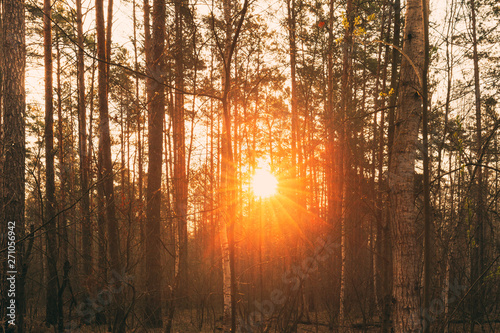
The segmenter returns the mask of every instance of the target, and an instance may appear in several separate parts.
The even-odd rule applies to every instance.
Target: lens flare
[[[262,169],[257,169],[253,178],[252,183],[252,188],[255,195],[261,198],[265,198],[270,197],[276,194],[278,185],[278,182],[275,176],[272,175],[269,171]]]

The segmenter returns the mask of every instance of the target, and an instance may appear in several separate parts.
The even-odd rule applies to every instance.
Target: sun
[[[252,187],[254,194],[258,197],[263,198],[267,198],[272,196],[276,194],[278,185],[278,182],[275,176],[268,171],[263,169],[257,169],[253,177],[252,182]]]

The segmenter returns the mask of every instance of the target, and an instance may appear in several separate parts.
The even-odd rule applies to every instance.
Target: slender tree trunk
[[[441,189],[442,161],[443,151],[448,134],[449,128],[448,124],[449,120],[450,109],[452,88],[453,66],[452,67],[453,59],[453,43],[449,43],[452,36],[451,30],[454,26],[455,18],[455,2],[452,0],[448,7],[446,16],[447,20],[447,33],[445,37],[446,59],[447,83],[445,104],[444,125],[442,136],[442,138],[438,147],[438,151],[437,162],[438,162],[436,179],[437,183],[436,187]],[[443,191],[439,191],[438,194],[437,207],[440,212],[444,207],[442,209],[442,203]],[[441,213],[443,217],[446,215]]]
[[[67,179],[66,166],[64,155],[64,137],[63,124],[64,122],[62,114],[62,98],[61,75],[61,55],[59,41],[60,41],[58,32],[56,30],[56,56],[57,68],[56,79],[57,103],[58,125],[58,145],[59,161],[60,183],[60,187],[59,191],[60,195],[60,199],[58,203],[59,209],[64,210],[66,203],[66,185]],[[60,256],[64,263],[68,258],[68,236],[66,222],[66,213],[62,211],[58,217],[59,233],[61,235],[60,248]]]
[[[233,154],[231,132],[231,125],[229,91],[231,84],[231,72],[230,68],[231,58],[229,57],[231,45],[232,31],[232,0],[224,0],[224,16],[226,24],[226,34],[223,59],[223,94],[224,96],[222,101],[223,109],[223,139],[221,143],[221,184],[220,199],[223,206],[223,212],[220,221],[220,231],[222,254],[223,276],[224,312],[223,321],[223,332],[233,332],[233,323],[235,316],[235,311],[234,287],[233,283],[234,275],[234,265],[233,261],[234,257],[233,231],[235,214],[233,214],[231,201],[232,197],[230,192],[233,170]]]
[[[233,246],[232,242],[233,238],[231,232],[233,231],[234,217],[231,203],[232,197],[230,193],[233,156],[231,132],[231,125],[229,91],[231,84],[231,71],[230,66],[231,62],[230,53],[232,33],[232,0],[223,0],[223,6],[225,25],[225,39],[223,59],[222,81],[223,89],[223,98],[222,102],[223,110],[223,139],[221,143],[221,166],[220,203],[223,207],[223,211],[220,220],[220,231],[222,255],[223,281],[224,312],[223,319],[223,331],[224,333],[233,331],[233,319],[235,316],[233,303],[235,305],[233,279],[234,279]]]
[[[161,298],[162,282],[162,276],[161,255],[162,251],[161,240],[161,187],[162,165],[163,129],[165,102],[164,80],[165,64],[164,56],[165,40],[165,2],[160,0],[153,0],[153,11],[151,55],[147,58],[150,62],[147,66],[153,79],[151,83],[150,107],[148,111],[148,160],[147,199],[146,248],[146,314],[146,324],[150,327],[162,327],[162,302]]]
[[[68,230],[66,222],[66,213],[64,210],[66,206],[66,191],[69,190],[66,186],[67,182],[67,174],[66,170],[67,166],[64,155],[64,138],[62,108],[61,66],[61,55],[59,43],[59,35],[56,30],[56,52],[57,72],[56,76],[57,84],[57,103],[58,125],[58,143],[59,161],[60,183],[60,190],[59,188],[60,198],[58,203],[60,212],[58,218],[58,230],[60,249],[58,257],[62,262],[67,272],[69,272],[69,253],[68,249],[69,243]],[[64,325],[63,304],[63,300],[62,300],[64,289],[67,283],[63,281],[58,281],[57,303],[58,309],[58,329],[62,329]],[[60,277],[66,276],[66,282],[67,280],[67,274]]]
[[[344,327],[348,314],[347,304],[351,302],[347,298],[350,294],[352,288],[347,288],[351,281],[346,279],[354,274],[349,269],[353,267],[349,262],[351,255],[351,243],[352,235],[355,231],[350,222],[351,214],[346,213],[351,210],[350,204],[352,188],[347,189],[347,185],[354,185],[354,168],[351,164],[353,161],[351,157],[349,137],[350,129],[349,122],[347,119],[352,103],[352,77],[351,62],[353,42],[352,36],[354,21],[353,0],[347,0],[346,5],[346,11],[347,25],[344,26],[345,32],[344,34],[343,47],[341,87],[342,92],[340,110],[341,127],[339,135],[342,160],[343,166],[342,170],[341,203],[341,215],[340,219],[341,229],[341,271],[339,324]]]
[[[396,332],[419,332],[422,328],[420,318],[420,284],[418,270],[419,263],[417,245],[416,211],[414,197],[414,183],[416,152],[416,147],[418,140],[418,130],[422,109],[422,96],[421,96],[424,41],[422,10],[422,0],[408,0],[405,24],[403,52],[407,55],[402,59],[399,98],[400,102],[395,119],[396,127],[394,137],[391,167],[389,177],[389,188],[391,208],[391,218],[394,239],[393,248],[393,261],[395,312],[395,323],[394,328]]]
[[[2,208],[4,220],[2,224],[2,232],[6,233],[6,224],[10,221],[15,222],[15,232],[16,240],[23,239],[25,227],[25,116],[26,109],[25,90],[26,47],[25,38],[25,12],[24,1],[14,0],[2,0],[2,13],[3,37],[1,41],[3,53],[1,57],[3,74],[2,90],[3,96],[2,112],[3,120],[3,153],[5,157],[3,167],[3,189]],[[26,307],[25,289],[23,268],[28,262],[25,251],[24,241],[16,243],[16,269],[19,273],[16,285],[16,325],[19,333],[24,331],[24,315]],[[3,266],[3,272],[7,272],[7,267]]]
[[[187,269],[187,247],[188,243],[187,224],[187,186],[186,167],[185,144],[184,103],[184,76],[183,43],[184,39],[183,32],[183,15],[184,5],[182,0],[175,0],[175,45],[174,49],[175,57],[175,98],[172,118],[173,134],[173,159],[174,157],[173,185],[175,224],[175,252],[174,283],[172,295],[172,301],[170,305],[166,331],[170,333],[175,307],[180,304],[187,304],[187,297],[189,289]]]
[[[105,54],[107,62],[106,66],[106,70],[109,78],[109,71],[111,56],[112,41],[111,37],[112,37],[113,4],[113,0],[108,0],[107,9],[106,29],[105,44]],[[109,81],[107,87],[108,93],[109,91]]]
[[[136,170],[136,165],[135,160],[133,166],[133,181],[134,185],[131,189],[130,195],[132,208],[131,214],[135,214],[135,218],[133,219],[138,226],[139,238],[138,257],[142,259],[136,269],[136,275],[141,276],[141,282],[144,281],[143,276],[145,271],[144,258],[145,239],[144,232],[143,205],[143,195],[142,191],[143,183],[143,158],[142,154],[143,146],[141,134],[143,117],[143,111],[140,103],[141,99],[140,90],[139,75],[135,75],[135,94],[134,113],[136,117],[136,146],[135,144],[137,155],[137,173]],[[138,3],[134,0],[133,1],[133,35],[134,57],[134,68],[138,73],[139,69],[139,53],[137,39],[137,30],[138,26],[137,15],[137,9]],[[138,283],[138,289],[143,291],[142,283]],[[149,21],[148,26],[144,28],[149,32]],[[136,183],[136,176],[137,178],[137,186]]]
[[[76,0],[77,16],[77,41],[78,45],[77,58],[77,82],[78,104],[79,134],[80,173],[81,189],[81,194],[82,198],[81,202],[82,226],[82,239],[83,269],[83,273],[86,279],[92,277],[92,230],[90,222],[90,206],[89,179],[89,172],[90,166],[87,145],[87,130],[85,100],[85,81],[84,52],[83,36],[82,17],[82,7],[81,0]]]
[[[448,160],[449,164],[448,171],[449,171],[450,191],[450,200],[451,204],[450,211],[450,215],[449,219],[450,223],[449,242],[447,247],[446,260],[445,258],[446,265],[445,272],[443,293],[444,317],[446,320],[445,326],[443,328],[443,332],[447,333],[449,329],[449,323],[450,318],[448,318],[450,311],[450,283],[452,276],[452,263],[454,259],[457,247],[456,244],[457,227],[458,223],[454,218],[455,202],[455,190],[454,179],[451,178],[452,170],[452,165],[453,155],[451,152]]]
[[[53,130],[53,108],[52,51],[51,2],[48,0],[44,0],[44,56],[45,78],[45,148],[46,170],[46,205],[45,214],[46,228],[47,264],[48,270],[46,294],[46,323],[50,325],[56,325],[58,316],[57,309],[57,292],[59,283],[57,273],[57,228],[55,214],[56,207],[55,190],[55,183],[54,160],[55,153],[53,141],[54,137]]]
[[[4,148],[3,135],[4,131],[3,108],[3,77],[4,73],[3,68],[3,61],[0,60],[0,172],[4,171],[3,170],[4,156],[3,146]],[[0,2],[0,41],[3,41],[3,2]],[[0,180],[0,205],[3,205],[3,176]],[[3,288],[6,283],[3,273],[0,276],[0,287]],[[4,306],[3,302],[0,300],[0,318],[3,318]],[[3,59],[3,42],[0,42],[0,55]],[[6,240],[2,239],[0,242],[0,247],[4,249]],[[3,208],[0,212],[0,219],[4,221]],[[0,228],[0,232],[4,232],[4,230]]]
[[[382,302],[382,321],[381,332],[391,332],[391,318],[393,307],[393,298],[392,294],[393,288],[393,262],[392,251],[393,243],[391,221],[390,200],[389,196],[385,193],[383,201],[386,207],[383,214],[381,223],[380,244],[381,242],[380,253],[380,267],[382,272],[381,279],[381,285],[383,301]],[[395,127],[395,116],[396,104],[399,92],[398,68],[400,56],[399,51],[395,48],[392,49],[391,72],[391,78],[390,87],[393,92],[389,97],[388,122],[387,150],[388,154],[388,170],[391,170]],[[401,10],[400,5],[400,0],[395,0],[393,5],[394,17],[394,28],[392,44],[399,47],[400,43]],[[384,193],[388,192],[388,179],[384,184]]]
[[[298,130],[297,126],[298,120],[298,105],[297,94],[296,71],[296,55],[297,51],[296,42],[296,12],[294,0],[287,0],[288,22],[289,45],[291,88],[291,106],[292,120],[291,139],[292,161],[291,178],[295,180],[297,169],[297,134]]]
[[[289,194],[295,205],[292,207],[295,224],[291,236],[292,241],[290,253],[291,253],[290,263],[290,267],[298,262],[298,252],[299,236],[301,224],[301,208],[295,206],[301,203],[300,195],[302,183],[298,180],[301,176],[301,164],[300,138],[298,100],[297,75],[296,71],[297,67],[297,10],[295,0],[287,0],[287,15],[288,35],[289,49],[290,69],[291,91],[291,164],[289,177],[291,181],[290,190]],[[289,309],[289,316],[298,317],[298,307]],[[287,318],[285,325],[289,325],[288,321],[291,322],[292,327],[296,325],[296,321]],[[301,297],[303,291],[301,286],[299,293],[296,297]]]
[[[145,237],[146,230],[144,221],[145,209],[144,195],[143,191],[144,187],[144,165],[143,161],[144,151],[143,138],[145,138],[145,134],[142,136],[145,126],[142,112],[139,113],[137,128],[138,146],[138,197],[139,213],[138,211],[140,229],[141,249],[140,247],[142,262],[140,266],[143,276],[146,274],[145,263],[146,250]],[[147,114],[149,115],[151,104],[150,104],[152,93],[151,94],[152,82],[150,78],[149,79],[151,62],[150,57],[151,52],[150,47],[150,11],[149,0],[144,0],[143,5],[144,31],[144,50],[146,62],[146,72],[148,75],[145,79],[145,95]],[[145,280],[144,278],[140,280]]]
[[[182,11],[185,10],[183,0],[176,0],[175,5],[175,30],[176,35],[175,50],[176,54],[175,61],[176,70],[175,81],[175,100],[173,120],[174,169],[174,181],[175,213],[177,221],[177,231],[179,240],[177,257],[178,263],[177,272],[179,284],[178,283],[179,296],[185,296],[188,290],[187,243],[187,186],[186,167],[185,144],[184,98],[183,92],[184,86],[183,42],[184,44],[183,29],[183,16]]]
[[[3,176],[5,158],[4,155],[4,122],[3,115],[4,111],[3,106],[3,76],[4,72],[3,70],[4,62],[0,59],[0,172]],[[0,219],[5,222],[4,209],[4,177],[0,177],[0,207],[3,207],[0,211]],[[4,291],[7,287],[7,282],[5,274],[7,266],[5,259],[0,266],[1,271],[0,276],[0,288]],[[3,36],[3,2],[0,2],[0,41],[4,41]],[[0,319],[3,319],[5,314],[7,305],[2,296],[0,299]],[[0,248],[5,248],[7,244],[7,240],[3,236],[0,240]],[[3,49],[4,43],[0,42],[0,56],[2,60],[4,57]],[[0,233],[4,234],[7,230],[4,225],[0,227]],[[37,200],[37,211],[39,211],[39,205],[38,207],[39,200]]]
[[[454,204],[455,200],[454,195],[454,185],[451,177],[452,153],[448,156],[449,166],[450,198],[451,206],[449,209],[451,215],[447,217],[445,205],[443,205],[443,196],[445,196],[445,192],[439,190],[436,206],[442,220],[448,222],[445,234],[448,238],[448,242],[445,246],[446,251],[443,254],[443,259],[445,263],[445,271],[443,287],[444,318],[448,318],[450,310],[450,280],[452,276],[451,269],[453,259],[454,261],[455,247],[456,222],[453,218]],[[446,57],[447,85],[445,104],[444,126],[441,140],[438,149],[438,154],[437,158],[438,164],[436,177],[437,181],[436,188],[441,189],[442,165],[443,165],[442,158],[446,140],[448,136],[449,128],[448,124],[449,120],[453,71],[453,43],[450,43],[451,33],[455,20],[455,1],[452,0],[449,5],[447,1],[447,12],[446,16],[447,32],[445,37]],[[449,324],[442,327],[444,332],[448,332]]]
[[[236,290],[234,229],[237,220],[235,205],[235,190],[237,183],[232,144],[231,118],[230,111],[231,69],[231,64],[236,45],[248,7],[248,0],[244,1],[235,29],[233,32],[232,21],[233,5],[231,0],[224,0],[223,7],[225,26],[225,40],[223,52],[223,58],[222,81],[223,89],[222,93],[223,121],[223,132],[221,146],[221,173],[220,196],[221,213],[219,218],[222,255],[224,312],[223,319],[223,332],[236,332]]]
[[[481,99],[478,50],[476,14],[476,5],[474,0],[470,0],[471,21],[472,27],[473,51],[474,83],[475,105],[475,117],[476,147],[475,151],[477,160],[475,170],[475,185],[476,207],[475,211],[476,215],[473,237],[476,245],[473,248],[471,258],[471,282],[477,285],[471,305],[471,323],[470,332],[474,332],[474,327],[476,322],[481,322],[483,314],[480,312],[481,302],[483,295],[481,288],[481,281],[476,282],[480,277],[484,268],[484,263],[485,257],[484,253],[485,243],[484,227],[486,210],[485,208],[483,184],[482,151],[482,138]]]
[[[399,93],[398,67],[400,56],[399,51],[395,48],[393,48],[392,51],[391,81],[390,85],[394,92],[389,98],[388,129],[388,144],[389,164],[391,163],[392,149],[394,140],[395,124],[396,104]],[[400,0],[394,0],[394,20],[393,45],[400,47],[400,37],[401,19],[401,15]]]
[[[382,217],[383,213],[382,208],[383,185],[382,176],[384,141],[384,110],[380,110],[381,117],[380,127],[377,131],[377,113],[374,113],[373,122],[373,139],[371,172],[372,176],[372,191],[375,204],[375,231],[370,227],[372,255],[373,279],[373,293],[376,304],[381,311],[382,307],[382,297],[380,285],[382,271],[380,266],[381,260],[380,252],[382,237]],[[379,111],[380,107],[380,81],[382,61],[382,55],[383,45],[379,43],[378,51],[377,66],[375,78],[375,88],[373,92],[374,104],[374,109]],[[384,40],[384,31],[386,23],[386,3],[383,8],[382,20],[380,30],[380,40]],[[378,190],[376,187],[376,170],[378,173]],[[378,158],[378,166],[375,159]],[[390,19],[388,24],[390,27]],[[387,60],[387,53],[385,57]]]
[[[99,136],[97,169],[97,178],[99,182],[97,189],[98,232],[99,234],[99,251],[100,259],[98,265],[100,269],[100,274],[99,278],[103,281],[106,281],[107,277],[107,268],[106,264],[108,256],[106,251],[107,247],[106,242],[106,218],[104,186],[103,179],[104,179],[103,168],[103,152],[101,140],[101,121],[99,121],[98,135]],[[97,38],[98,46],[97,44],[98,70],[98,101],[99,115],[101,112],[101,103],[106,94],[104,80],[105,82],[105,69],[103,70],[101,64],[105,59],[104,22],[103,5],[102,0],[96,0],[96,18]],[[104,88],[104,94],[102,91]]]
[[[114,186],[113,181],[114,177],[112,165],[110,129],[109,124],[108,101],[108,89],[109,85],[107,63],[109,60],[106,54],[106,45],[110,45],[111,40],[105,41],[103,0],[96,0],[96,20],[97,40],[98,72],[99,127],[99,151],[100,157],[99,170],[102,183],[102,201],[106,212],[105,216],[107,237],[110,262],[110,269],[112,274],[122,273],[120,254],[120,246],[118,228],[118,223],[115,210]],[[114,330],[120,332],[124,332],[124,323],[122,303],[123,296],[120,292],[115,295],[115,307],[116,311],[114,320],[115,324]],[[120,280],[116,282],[120,285]],[[108,21],[108,27],[111,25]]]
[[[151,58],[151,37],[150,14],[151,16],[149,0],[144,0],[143,5],[144,14],[143,12],[144,20],[144,50],[146,62],[146,73],[148,74],[145,79],[146,87],[146,105],[149,113],[150,112],[152,96],[152,82],[153,84],[152,75],[152,67],[153,62]]]
[[[291,151],[292,157],[290,173],[290,178],[292,183],[290,195],[295,203],[299,203],[300,182],[296,179],[299,177],[300,169],[299,171],[300,164],[297,163],[300,156],[299,137],[299,126],[298,103],[298,94],[296,72],[297,63],[296,22],[297,8],[296,10],[295,0],[287,0],[287,15],[289,46],[290,68],[291,90]],[[298,231],[292,237],[294,238],[292,247],[292,262],[297,262],[298,240]],[[300,221],[300,209],[295,208],[295,219],[298,224]]]
[[[66,167],[67,167],[64,156],[64,124],[62,113],[62,98],[61,75],[61,50],[59,46],[59,35],[56,29],[56,62],[57,66],[56,77],[57,105],[57,117],[58,141],[59,165],[60,180],[59,193],[60,198],[58,201],[59,210],[62,211],[57,218],[59,234],[61,238],[60,245],[60,250],[59,257],[65,262],[68,258],[68,231],[66,225],[66,214],[63,210],[66,205],[66,179],[67,181]]]
[[[429,56],[429,37],[428,26],[429,22],[428,11],[428,0],[422,0],[422,9],[424,41],[424,60],[422,78],[423,120],[423,126],[422,130],[423,142],[423,174],[424,224],[424,266],[423,272],[424,276],[423,287],[423,306],[425,310],[429,309],[431,298],[431,281],[432,257],[431,228],[430,185],[429,139],[428,122],[429,105],[428,96],[428,78]],[[428,333],[430,330],[430,322],[426,322],[424,318],[423,325],[423,332]]]
[[[334,69],[334,59],[333,55],[334,51],[334,0],[329,0],[329,30],[328,43],[330,50],[328,53],[328,85],[327,122],[328,126],[327,131],[328,139],[327,148],[329,159],[327,162],[327,169],[326,174],[328,187],[327,198],[328,220],[332,227],[332,235],[336,238],[340,233],[341,205],[341,186],[343,165],[339,139],[338,137],[341,131],[340,114],[335,115],[335,105],[337,101],[334,90],[338,89],[338,84],[336,83]],[[337,252],[334,256],[333,261],[333,275],[335,279],[333,283],[333,293],[335,301],[333,311],[334,317],[337,318],[340,310],[339,305],[340,294],[341,254]]]

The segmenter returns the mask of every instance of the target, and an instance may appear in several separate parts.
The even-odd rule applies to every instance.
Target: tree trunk
[[[80,175],[82,202],[81,200],[82,228],[82,240],[83,268],[83,272],[85,279],[89,279],[92,275],[92,230],[90,222],[90,208],[89,175],[90,163],[87,147],[87,128],[86,119],[85,96],[85,84],[84,52],[82,18],[82,7],[81,0],[76,0],[77,16],[77,41],[78,45],[77,58],[77,82],[78,104],[79,134]]]
[[[292,207],[295,225],[291,234],[290,267],[298,263],[299,259],[298,254],[299,248],[298,248],[301,223],[302,208],[297,205],[306,207],[306,203],[302,204],[300,196],[302,195],[301,191],[302,183],[297,180],[301,178],[302,165],[300,139],[298,100],[297,75],[297,10],[295,0],[287,0],[287,16],[290,68],[291,92],[291,163],[289,176],[291,181],[289,196],[294,204]],[[290,308],[288,316],[293,316],[298,317],[298,307],[294,308]],[[302,285],[299,291],[297,297],[301,297],[303,292]],[[284,319],[287,321],[292,321],[291,326],[297,325],[295,320]],[[285,325],[290,324],[286,321]]]
[[[472,237],[476,245],[472,247],[471,262],[471,282],[476,284],[471,304],[471,323],[470,332],[474,332],[474,327],[476,322],[481,322],[482,318],[481,307],[481,299],[483,295],[481,288],[481,281],[475,282],[481,277],[484,266],[485,254],[484,256],[485,239],[484,230],[485,214],[486,210],[484,200],[482,160],[482,138],[481,99],[479,66],[479,62],[477,46],[477,30],[475,0],[471,0],[470,3],[473,45],[474,88],[475,98],[475,115],[476,147],[475,151],[477,160],[475,170],[475,180],[474,184],[476,200],[476,206],[475,210],[476,216],[475,225],[470,227],[473,230]]]
[[[120,246],[118,228],[118,222],[116,216],[115,209],[114,186],[113,181],[114,177],[113,173],[111,151],[111,144],[108,109],[108,78],[107,63],[109,60],[106,55],[107,45],[110,45],[111,40],[105,40],[103,0],[96,0],[96,19],[97,41],[98,73],[99,128],[99,155],[100,153],[99,169],[102,185],[102,196],[101,201],[104,203],[107,238],[110,262],[110,269],[112,274],[117,274],[123,271],[120,266]],[[123,296],[120,292],[115,295],[115,307],[116,311],[114,321],[119,327],[113,328],[119,332],[124,332],[124,323],[122,303]]]
[[[225,26],[225,40],[223,54],[222,84],[223,86],[222,96],[223,116],[223,132],[221,146],[221,171],[220,196],[221,213],[220,214],[220,237],[222,253],[223,281],[223,292],[224,304],[223,327],[224,332],[236,332],[236,287],[235,264],[234,227],[237,219],[235,207],[235,190],[237,183],[232,144],[231,118],[230,111],[231,67],[232,57],[234,53],[239,35],[248,7],[248,0],[244,1],[242,9],[239,13],[239,19],[236,25],[236,30],[233,31],[232,24],[232,19],[233,5],[231,0],[224,0],[223,7]]]
[[[64,209],[66,206],[66,186],[65,186],[67,177],[66,168],[67,166],[64,157],[64,133],[63,129],[64,125],[64,120],[62,114],[62,99],[61,70],[61,60],[60,43],[59,45],[60,38],[58,33],[56,30],[56,61],[57,65],[56,78],[57,104],[58,124],[58,143],[59,161],[60,183],[59,193],[60,199],[58,203],[59,209],[61,212],[58,217],[59,233],[61,235],[62,239],[60,243],[60,251],[59,256],[64,263],[68,259],[69,251],[68,234],[66,222],[66,216]]]
[[[395,48],[392,49],[391,81],[390,85],[394,92],[389,98],[388,129],[388,162],[390,166],[391,160],[393,144],[394,140],[395,122],[396,104],[399,93],[398,67],[400,55],[400,51]],[[400,0],[394,0],[394,25],[393,40],[392,44],[399,47],[400,45],[401,12],[400,4]]]
[[[444,318],[448,319],[450,311],[450,280],[452,277],[452,263],[454,259],[455,250],[456,226],[456,221],[453,217],[455,197],[454,196],[454,187],[453,180],[451,177],[452,153],[448,159],[449,163],[450,200],[451,204],[449,210],[451,215],[447,218],[446,209],[447,204],[443,204],[443,197],[447,194],[442,191],[438,192],[436,207],[441,219],[448,222],[445,230],[445,234],[448,238],[448,242],[445,246],[446,250],[441,257],[445,264],[445,273],[443,279],[443,290],[442,294],[444,309]],[[438,148],[437,162],[438,162],[436,179],[437,179],[436,188],[441,189],[442,165],[444,165],[442,158],[445,145],[449,130],[449,120],[451,99],[453,70],[453,45],[450,41],[452,34],[451,32],[455,21],[455,1],[452,0],[446,13],[446,17],[447,33],[445,37],[446,57],[446,64],[447,86],[445,103],[444,126],[441,139]],[[442,326],[444,332],[447,333],[449,326],[447,323]]]
[[[165,2],[160,0],[153,0],[152,42],[151,53],[149,57],[150,62],[147,66],[150,71],[149,74],[152,78],[151,83],[150,107],[148,111],[148,156],[147,203],[147,218],[145,239],[146,243],[146,317],[146,324],[150,327],[162,327],[162,307],[161,292],[162,280],[161,253],[161,186],[162,164],[163,132],[165,101],[164,82],[165,62],[164,58],[165,38]]]
[[[328,219],[332,229],[332,236],[337,238],[340,233],[342,183],[343,179],[343,164],[339,136],[342,130],[341,128],[340,113],[335,114],[335,106],[338,101],[334,92],[338,87],[335,76],[334,69],[334,24],[334,1],[330,0],[329,5],[329,32],[328,41],[330,50],[328,53],[328,100],[327,109],[328,139],[327,148],[329,159],[327,162],[327,175],[326,173],[328,188],[327,199]],[[333,295],[335,300],[333,303],[333,315],[337,320],[340,309],[339,303],[340,297],[341,256],[340,251],[336,251],[333,258],[333,276],[335,277],[333,283]]]
[[[15,236],[17,241],[24,237],[25,223],[25,114],[26,110],[25,93],[26,46],[25,41],[25,12],[24,1],[14,0],[4,0],[1,14],[3,27],[2,49],[3,91],[3,152],[4,156],[3,173],[3,189],[2,208],[4,220],[2,224],[2,232],[6,233],[6,222],[15,222]],[[20,275],[16,285],[16,324],[19,333],[24,331],[24,315],[26,307],[24,279]],[[16,270],[20,273],[25,262],[24,241],[16,243]]]
[[[422,118],[423,126],[422,130],[423,142],[423,176],[424,222],[424,262],[423,273],[424,277],[423,286],[423,305],[424,309],[429,309],[431,299],[431,274],[432,260],[431,227],[430,186],[430,174],[428,127],[428,103],[428,79],[429,53],[428,12],[428,0],[422,0],[422,8],[424,40],[424,59],[422,79],[423,119]],[[423,329],[424,333],[428,333],[430,329],[430,322],[426,322],[423,318]]]
[[[334,192],[335,190],[333,181],[334,177],[334,169],[335,155],[334,146],[335,142],[334,117],[334,90],[336,86],[334,83],[334,61],[333,57],[334,37],[333,32],[334,10],[334,0],[329,0],[329,22],[328,45],[329,51],[327,57],[327,78],[328,86],[326,106],[326,115],[325,120],[327,128],[326,148],[327,154],[330,158],[325,162],[326,164],[325,174],[328,186],[327,189],[327,222],[333,226],[335,222],[334,197]]]
[[[297,51],[296,42],[296,12],[294,0],[287,0],[289,40],[290,69],[291,85],[291,116],[292,120],[291,137],[292,162],[291,169],[291,173],[290,177],[295,180],[297,169],[297,157],[298,113],[297,87],[296,78],[296,55]]]
[[[390,198],[387,194],[386,188],[388,187],[388,179],[384,184],[384,197],[383,202],[387,203],[384,210],[385,216],[382,216],[380,239],[380,268],[382,272],[381,277],[381,290],[383,299],[382,304],[382,321],[381,332],[390,332],[391,328],[391,317],[393,309],[393,298],[392,294],[393,288],[393,272],[392,268],[393,264],[392,251],[393,236],[391,223]],[[389,98],[388,121],[387,149],[388,157],[388,170],[392,170],[391,165],[394,139],[396,104],[399,92],[398,67],[400,55],[398,49],[392,48],[391,71],[391,79],[390,86],[393,93]],[[401,10],[400,5],[400,0],[395,0],[393,5],[394,15],[394,28],[392,44],[399,47],[400,43]]]
[[[422,98],[421,94],[424,42],[424,36],[422,16],[422,0],[408,0],[405,24],[403,51],[405,55],[401,63],[399,105],[395,119],[396,124],[389,177],[389,187],[391,210],[391,218],[394,239],[393,248],[394,295],[395,301],[394,328],[396,332],[417,332],[421,330],[419,299],[420,290],[419,271],[419,258],[417,244],[416,212],[414,200],[414,183],[416,151],[416,147],[418,140],[418,130],[422,108]]]
[[[173,134],[173,156],[174,160],[173,183],[175,224],[175,255],[174,282],[172,294],[172,301],[170,305],[166,331],[170,333],[175,307],[181,304],[187,304],[189,287],[188,278],[187,252],[188,248],[187,219],[187,189],[185,142],[184,107],[184,80],[183,43],[184,39],[183,32],[183,16],[182,12],[185,8],[182,0],[175,0],[175,45],[174,49],[175,59],[175,98],[172,118]]]
[[[146,232],[145,223],[145,214],[144,189],[144,146],[143,142],[146,135],[143,131],[145,130],[145,124],[142,112],[140,111],[137,124],[138,150],[138,202],[139,210],[138,214],[139,218],[140,234],[140,257],[143,258],[142,262],[140,266],[142,276],[141,281],[145,280],[144,278],[147,272],[145,268],[146,245],[145,236]],[[146,109],[148,116],[151,105],[150,103],[152,94],[151,92],[152,82],[149,77],[150,73],[149,66],[151,66],[150,53],[151,55],[150,44],[150,8],[148,0],[144,0],[143,5],[144,29],[144,50],[146,62],[146,73],[148,74],[145,79],[145,91]]]
[[[66,189],[67,174],[66,170],[67,166],[64,156],[64,138],[62,108],[61,66],[61,56],[59,40],[59,35],[56,30],[56,57],[57,67],[56,82],[57,100],[58,128],[58,146],[60,181],[59,192],[60,198],[58,204],[60,212],[57,219],[58,223],[57,229],[59,237],[60,250],[58,254],[59,260],[66,264],[68,262],[69,251],[68,247],[69,245],[68,230],[66,222],[66,214],[64,210],[66,206]],[[58,329],[62,329],[64,325],[63,307],[63,303],[62,299],[64,290],[62,286],[65,282],[58,281],[59,289],[57,293],[58,319]]]
[[[233,332],[233,319],[235,316],[233,304],[235,305],[233,280],[234,272],[232,236],[231,234],[235,217],[232,210],[230,188],[231,190],[231,179],[233,156],[231,132],[231,125],[229,92],[231,84],[231,72],[230,65],[231,63],[230,52],[232,33],[232,0],[223,0],[223,6],[225,25],[225,41],[223,59],[222,81],[223,89],[223,132],[221,146],[221,166],[220,203],[223,208],[220,220],[220,233],[222,256],[223,284],[224,311],[223,318],[223,332]]]
[[[188,240],[187,235],[187,188],[186,167],[185,144],[184,103],[184,75],[183,52],[183,17],[182,13],[184,5],[182,0],[176,0],[175,5],[175,17],[176,43],[175,50],[176,54],[175,61],[176,70],[175,81],[175,100],[173,120],[174,171],[174,180],[175,214],[177,222],[178,243],[177,252],[177,257],[178,263],[177,272],[179,284],[178,287],[179,292],[178,296],[186,296],[188,289],[187,244]]]
[[[44,0],[44,56],[45,78],[45,148],[46,170],[46,204],[45,215],[46,241],[47,253],[46,257],[48,270],[46,292],[46,323],[49,325],[56,325],[58,316],[57,298],[58,284],[59,284],[57,270],[58,253],[57,244],[57,231],[55,213],[56,208],[54,160],[55,153],[53,141],[54,137],[53,132],[53,116],[52,55],[51,0]]]
[[[372,152],[371,175],[372,177],[371,182],[375,211],[374,219],[375,227],[375,231],[370,225],[372,255],[373,279],[373,293],[377,307],[380,311],[383,307],[382,303],[383,297],[381,293],[380,283],[383,272],[380,266],[381,260],[380,253],[382,236],[383,196],[383,185],[382,176],[384,143],[384,121],[385,113],[383,109],[380,111],[381,117],[379,130],[377,124],[377,113],[374,113],[373,122],[373,139]],[[380,87],[380,79],[381,73],[383,44],[379,42],[378,49],[377,66],[375,78],[375,88],[373,92],[374,104],[375,111],[379,110],[381,106],[385,102],[380,103],[380,91],[384,92],[384,87]],[[380,30],[380,40],[384,40],[386,20],[386,4],[384,3],[382,9],[382,18]],[[388,56],[386,52],[385,57],[384,71],[386,73]],[[376,186],[376,172],[378,172],[378,189]],[[390,30],[390,13],[388,25]]]
[[[343,55],[342,60],[341,97],[340,113],[341,125],[339,136],[339,145],[341,150],[342,162],[343,165],[340,183],[343,184],[339,188],[341,192],[340,196],[341,200],[341,214],[339,223],[341,227],[341,270],[340,293],[339,325],[345,326],[349,310],[347,306],[350,301],[347,296],[350,296],[352,288],[347,288],[351,281],[346,279],[352,277],[351,252],[353,234],[355,231],[350,222],[352,216],[350,212],[352,209],[350,205],[352,188],[346,187],[350,185],[354,186],[354,181],[355,173],[353,169],[351,154],[349,146],[350,144],[348,134],[350,133],[348,115],[352,106],[352,72],[351,68],[352,56],[354,20],[353,1],[347,0],[346,5],[346,23],[342,51]]]

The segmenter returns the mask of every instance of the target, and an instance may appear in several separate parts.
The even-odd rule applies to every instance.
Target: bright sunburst
[[[276,177],[266,170],[262,169],[257,169],[254,176],[252,180],[252,188],[255,195],[261,198],[265,198],[270,197],[276,194],[278,183]]]

